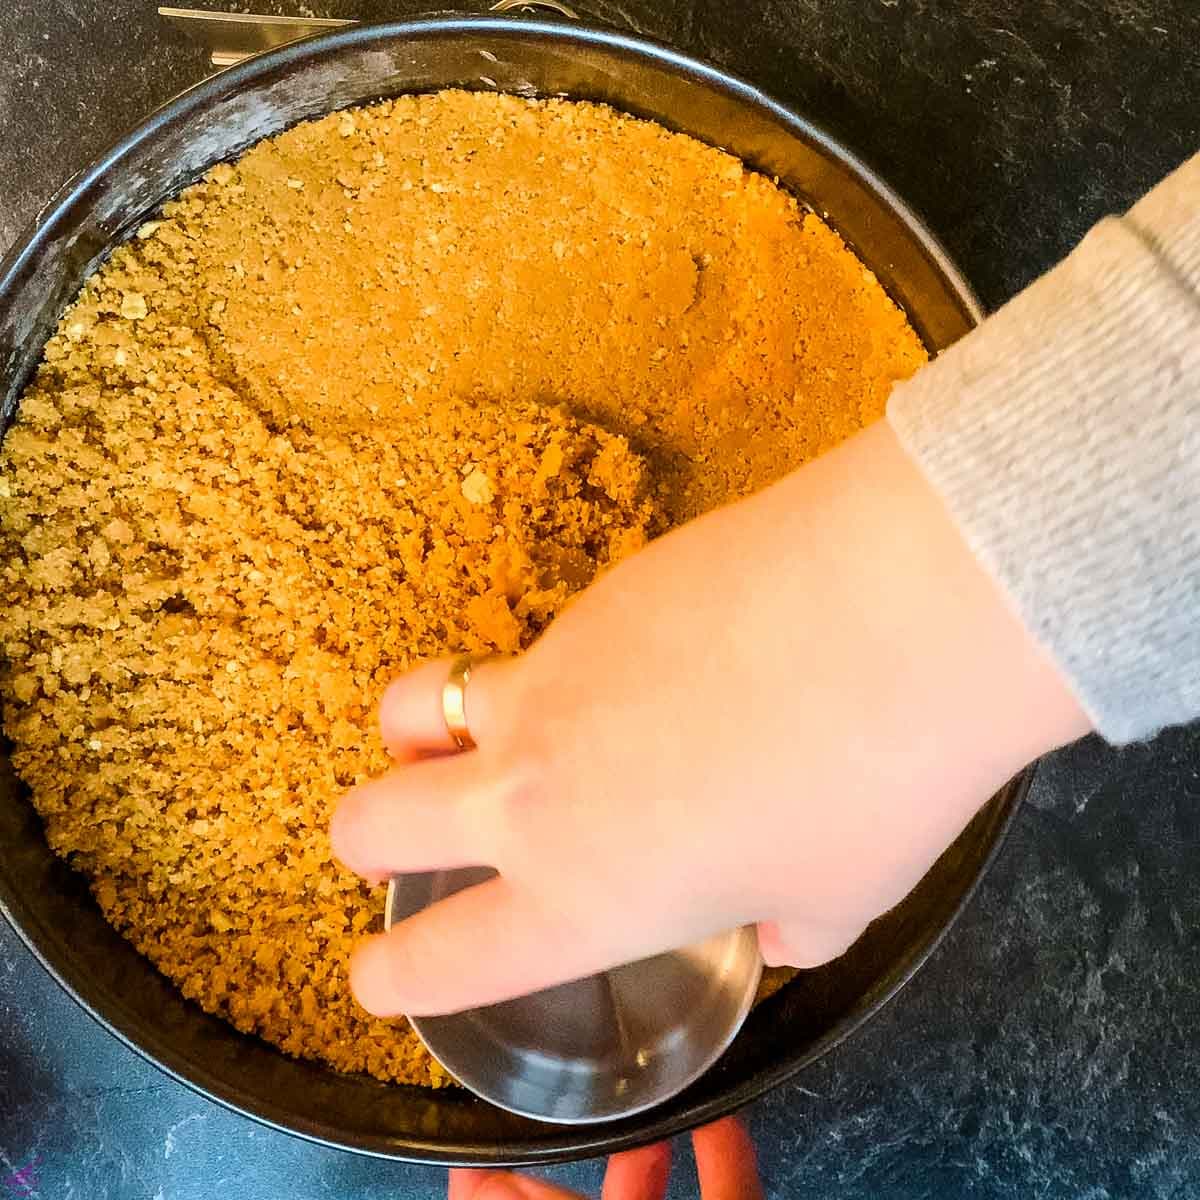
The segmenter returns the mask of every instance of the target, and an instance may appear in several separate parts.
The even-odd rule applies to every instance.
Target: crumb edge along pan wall
[[[982,315],[970,288],[922,223],[882,181],[837,142],[744,82],[654,42],[580,24],[541,19],[438,18],[353,28],[275,50],[206,80],[157,111],[58,193],[0,266],[0,432],[6,429],[57,319],[98,263],[160,205],[213,165],[298,122],[380,97],[458,86],[603,101],[726,149],[780,182],[833,224],[907,313],[931,353],[943,349],[975,325]],[[874,924],[844,957],[795,981],[756,1009],[725,1058],[688,1091],[655,1110],[607,1126],[546,1126],[501,1112],[457,1090],[430,1091],[386,1084],[295,1060],[203,1012],[187,1000],[105,922],[81,877],[52,854],[27,795],[3,756],[0,770],[0,906],[20,937],[64,988],[109,1031],[172,1076],[225,1105],[274,1127],[331,1145],[410,1161],[490,1165],[545,1163],[608,1153],[663,1138],[737,1109],[793,1075],[853,1032],[907,982],[942,938],[992,860],[1030,782],[1026,772],[990,801],[902,905]]]

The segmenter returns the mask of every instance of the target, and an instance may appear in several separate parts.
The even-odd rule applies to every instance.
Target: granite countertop
[[[1046,761],[1006,848],[963,918],[916,980],[857,1036],[749,1111],[770,1198],[1085,1197],[1090,1199],[1200,1196],[1200,726],[1117,752],[1091,739]],[[744,75],[841,136],[923,213],[991,307],[999,304],[1057,259],[1104,213],[1122,208],[1200,145],[1200,4],[1188,0],[572,0],[586,14],[660,38]],[[108,1200],[205,1200],[234,1188],[243,1200],[328,1197],[403,1200],[443,1196],[443,1172],[359,1158],[281,1135],[205,1100],[145,1063],[85,1017],[0,922],[0,1196]],[[7,0],[0,60],[0,251],[11,244],[58,184],[151,109],[207,72],[204,54],[161,27],[150,0]],[[435,6],[401,0],[312,0],[311,6],[261,0],[258,11],[379,18]],[[573,1187],[597,1187],[598,1163],[550,1172]],[[678,1171],[672,1195],[691,1195],[689,1176]]]

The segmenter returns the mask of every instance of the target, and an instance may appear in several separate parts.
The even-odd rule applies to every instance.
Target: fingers
[[[606,1171],[601,1200],[665,1200],[670,1170],[671,1154],[669,1143],[658,1144],[611,1156]],[[464,1169],[451,1169],[448,1200],[578,1200],[576,1194],[528,1177],[500,1171]]]
[[[360,1004],[376,1016],[448,1014],[505,1000],[579,977],[611,965],[585,929],[573,928],[563,915],[539,907],[534,898],[498,877],[442,900],[383,934],[363,940],[353,955],[350,968],[351,987]]]
[[[448,1200],[584,1200],[575,1193],[538,1180],[506,1172],[456,1168],[449,1172],[450,1178]]]
[[[447,1200],[476,1200],[479,1190],[487,1179],[496,1176],[500,1172],[467,1168],[452,1168],[449,1172]]]
[[[855,942],[861,930],[847,930],[843,928],[822,928],[797,922],[781,922],[770,921],[759,923],[757,927],[760,952],[767,967],[788,966],[805,969],[817,967],[840,956]]]
[[[341,801],[332,819],[330,833],[334,855],[350,869],[369,878],[383,878],[393,873],[487,864],[487,822],[484,816],[492,790],[499,786],[499,779],[485,779],[479,756],[464,754],[412,765],[353,788]]]
[[[693,1142],[700,1187],[700,1200],[763,1200],[754,1147],[740,1120],[728,1118],[694,1131]],[[671,1151],[668,1143],[660,1143],[610,1157],[600,1200],[665,1200],[670,1173]],[[448,1200],[578,1200],[575,1194],[528,1177],[504,1172],[451,1169]]]
[[[609,1159],[600,1200],[665,1200],[671,1165],[671,1151],[669,1143],[665,1142],[614,1155]]]
[[[693,1146],[696,1162],[701,1200],[762,1200],[763,1195],[758,1173],[754,1146],[743,1124],[736,1117],[728,1117],[693,1132]]]
[[[435,755],[453,752],[457,747],[449,735],[443,713],[442,692],[456,658],[445,658],[424,663],[392,682],[386,690],[380,703],[379,719],[383,741],[390,755],[400,764]],[[495,723],[496,694],[507,665],[502,661],[494,660],[473,664],[464,699],[470,732],[477,743],[484,744]]]

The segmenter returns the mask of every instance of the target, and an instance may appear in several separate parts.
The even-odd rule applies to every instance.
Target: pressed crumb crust
[[[16,768],[31,790],[52,847],[88,876],[105,916],[193,1000],[289,1052],[391,1080],[439,1086],[449,1082],[404,1022],[370,1019],[350,998],[345,969],[354,938],[379,924],[382,896],[332,861],[326,829],[340,793],[387,766],[373,716],[385,683],[418,660],[455,651],[516,651],[534,639],[575,590],[665,528],[766,484],[881,415],[890,386],[926,360],[920,341],[872,275],[819,219],[726,154],[598,105],[449,92],[347,111],[293,129],[212,170],[110,257],[64,316],[0,452],[0,695]]]

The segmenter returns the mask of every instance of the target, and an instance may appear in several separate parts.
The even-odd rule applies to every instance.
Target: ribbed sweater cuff
[[[893,394],[887,415],[902,443],[942,498],[974,554],[1005,592],[1023,623],[1054,661],[1100,733],[1113,742],[1130,741],[1200,714],[1200,155],[1120,218],[1102,221],[1069,257]]]

